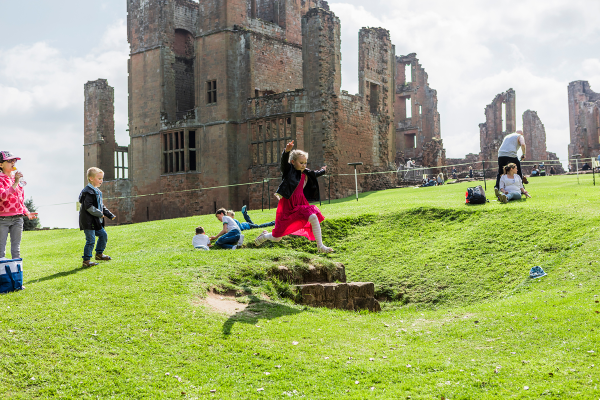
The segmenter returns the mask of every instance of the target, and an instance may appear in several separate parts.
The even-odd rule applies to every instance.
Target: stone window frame
[[[216,79],[214,80],[210,80],[206,81],[206,103],[207,105],[216,104],[217,102],[217,81]]]
[[[296,128],[295,130],[296,119],[296,115],[280,115],[282,116],[254,120],[248,122],[248,126],[250,143],[251,166],[279,165],[281,159],[281,155],[287,143],[291,140],[296,140]],[[268,133],[270,137],[266,137]]]
[[[166,175],[191,172],[200,172],[199,165],[199,160],[198,129],[190,128],[177,129],[161,132],[161,146],[162,150],[161,165],[161,174]],[[190,144],[190,139],[194,141]]]
[[[117,146],[114,155],[114,167],[115,179],[129,179],[129,174],[128,161],[129,163],[128,154],[128,146]]]

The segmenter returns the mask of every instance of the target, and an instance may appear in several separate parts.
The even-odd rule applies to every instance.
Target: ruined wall
[[[425,166],[436,166],[443,165],[445,161],[445,152],[441,138],[440,115],[437,109],[437,91],[429,87],[428,76],[414,53],[408,55],[396,57],[395,97],[396,96],[394,117],[396,154],[394,159],[397,165],[404,164],[409,157]],[[407,65],[410,69],[410,76],[406,76]],[[410,101],[411,108],[407,108],[407,101]]]
[[[545,128],[538,116],[536,111],[526,110],[523,115],[523,133],[526,145],[526,161],[542,161],[547,159],[546,138]]]
[[[600,94],[592,91],[587,81],[574,81],[569,84],[568,89],[569,122],[570,128],[570,143],[568,148],[570,161],[575,155],[580,154],[582,158],[597,157],[600,152]]]
[[[486,122],[479,125],[480,131],[480,156],[482,160],[496,160],[499,147],[500,147],[505,136],[516,131],[516,97],[514,89],[510,88],[505,92],[499,94],[493,99],[492,103],[488,104],[485,109]],[[503,103],[505,111],[503,116]],[[505,123],[503,128],[503,120]]]
[[[104,171],[104,180],[114,180],[114,152],[116,148],[114,122],[114,88],[108,85],[107,79],[99,79],[95,81],[88,81],[84,86],[84,184],[87,184],[86,172],[89,167],[98,167]]]

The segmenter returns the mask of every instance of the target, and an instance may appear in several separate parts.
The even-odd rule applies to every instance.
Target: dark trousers
[[[498,157],[498,172],[496,181],[495,188],[499,188],[499,182],[501,177],[504,173],[504,166],[508,165],[508,164],[512,163],[516,164],[517,168],[517,174],[523,179],[520,162],[518,158],[514,157],[506,157],[502,156],[504,157]]]

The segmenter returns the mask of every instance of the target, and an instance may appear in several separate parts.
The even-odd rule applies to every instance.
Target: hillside
[[[256,248],[251,244],[239,250],[200,252],[190,248],[195,226],[202,225],[210,235],[220,231],[219,220],[210,215],[108,228],[109,240],[107,252],[114,260],[89,269],[80,269],[84,237],[77,229],[25,233],[22,249],[25,259],[26,291],[0,296],[1,398],[204,398],[227,399],[304,397],[312,399],[417,398],[475,399],[498,398],[600,398],[598,363],[600,319],[599,260],[599,187],[592,186],[591,177],[558,176],[537,178],[527,187],[535,198],[505,205],[494,201],[482,206],[464,206],[465,184],[364,193],[358,202],[351,198],[323,204],[325,242],[337,251],[330,256],[317,255],[314,244],[298,237]],[[269,278],[269,270],[280,265],[301,269],[310,264],[323,267],[342,261],[350,281],[374,281],[378,295],[386,299],[379,314],[300,307],[285,298],[292,288]],[[240,301],[251,304],[230,315],[216,312],[206,304],[207,289],[216,287],[241,293]],[[256,223],[273,220],[275,211],[249,211]],[[530,267],[540,264],[549,275],[533,281],[527,277]],[[247,243],[260,233],[257,229],[246,233]]]

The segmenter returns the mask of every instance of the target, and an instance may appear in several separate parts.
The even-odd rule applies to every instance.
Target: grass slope
[[[109,253],[115,260],[90,269],[79,268],[84,235],[74,230],[25,233],[22,250],[26,260],[26,291],[0,296],[0,397],[21,399],[42,398],[204,398],[227,399],[304,397],[312,399],[417,398],[475,399],[518,398],[600,398],[598,362],[600,319],[598,212],[598,189],[586,175],[579,186],[575,177],[550,177],[534,180],[528,188],[535,198],[505,205],[494,202],[480,206],[464,206],[464,184],[418,189],[410,188],[363,194],[358,202],[349,199],[323,204],[325,241],[337,250],[332,256],[316,255],[313,243],[293,237],[274,245],[230,251],[199,252],[189,249],[194,226],[203,225],[210,234],[221,229],[213,215],[109,228]],[[289,288],[268,279],[268,271],[279,264],[302,268],[309,264],[327,267],[338,261],[345,263],[349,280],[375,281],[378,293],[391,299],[378,314],[304,308],[276,296]],[[246,311],[230,316],[214,313],[200,300],[211,286],[228,287],[246,291],[249,302],[268,294],[272,299],[254,302]],[[534,281],[527,279],[528,269],[540,264],[550,275]],[[273,220],[273,211],[250,212],[256,221]]]

